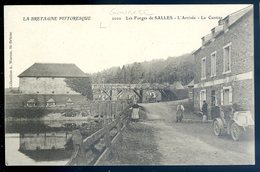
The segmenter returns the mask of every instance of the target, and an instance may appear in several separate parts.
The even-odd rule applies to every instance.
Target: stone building
[[[71,88],[66,85],[65,79],[70,78],[78,78],[87,77],[87,75],[82,71],[74,64],[65,64],[45,63],[36,63],[34,64],[19,75],[19,89],[20,93],[25,94],[79,94],[71,89]]]
[[[76,105],[88,99],[79,93],[71,89],[67,84],[65,80],[69,78],[84,78],[88,77],[85,73],[78,68],[75,64],[66,64],[44,63],[35,63],[19,75],[19,89],[18,93],[6,94],[6,100],[5,104],[7,108],[35,107],[46,107],[50,108],[57,107],[66,107],[69,105]]]
[[[203,100],[206,100],[209,106],[209,113],[211,107],[217,104],[221,106],[238,104],[241,109],[250,110],[253,114],[254,106],[254,82],[253,71],[254,47],[253,40],[254,42],[253,29],[253,7],[250,6],[241,10],[231,14],[218,22],[218,26],[214,27],[208,35],[202,37],[202,46],[193,53],[195,60],[195,71],[196,75],[194,79],[194,106],[195,110],[199,110],[201,108]]]

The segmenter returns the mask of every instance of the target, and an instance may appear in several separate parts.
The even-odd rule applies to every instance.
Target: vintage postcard
[[[255,149],[254,72],[254,13],[252,4],[219,4],[199,5],[52,5],[13,5],[4,7],[5,89],[5,162],[7,166],[28,165],[100,166],[105,165],[174,165],[255,165]]]

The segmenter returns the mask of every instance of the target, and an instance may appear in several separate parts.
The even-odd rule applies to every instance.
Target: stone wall
[[[65,78],[61,78],[35,77],[21,77],[19,81],[19,89],[21,93],[26,94],[80,94],[74,91],[66,85]]]

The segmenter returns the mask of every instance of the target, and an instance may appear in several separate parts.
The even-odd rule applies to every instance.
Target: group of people
[[[131,120],[134,121],[138,121],[139,119],[139,107],[140,107],[135,101],[131,108],[132,111],[131,116]],[[177,106],[176,118],[176,122],[181,122],[184,114],[185,109],[182,103],[179,103]],[[201,108],[202,112],[203,120],[207,120],[208,116],[208,105],[206,101],[204,99],[203,104]]]

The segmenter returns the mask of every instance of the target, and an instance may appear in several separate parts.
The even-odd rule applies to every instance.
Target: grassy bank
[[[141,106],[140,117],[140,121],[138,122],[129,122],[126,126],[126,128],[122,135],[122,140],[113,145],[112,152],[110,156],[106,161],[100,162],[101,165],[155,165],[159,164],[159,162],[160,154],[158,153],[157,146],[155,142],[154,133],[153,128],[143,123],[142,121],[146,119],[146,113],[142,110],[144,110]]]

